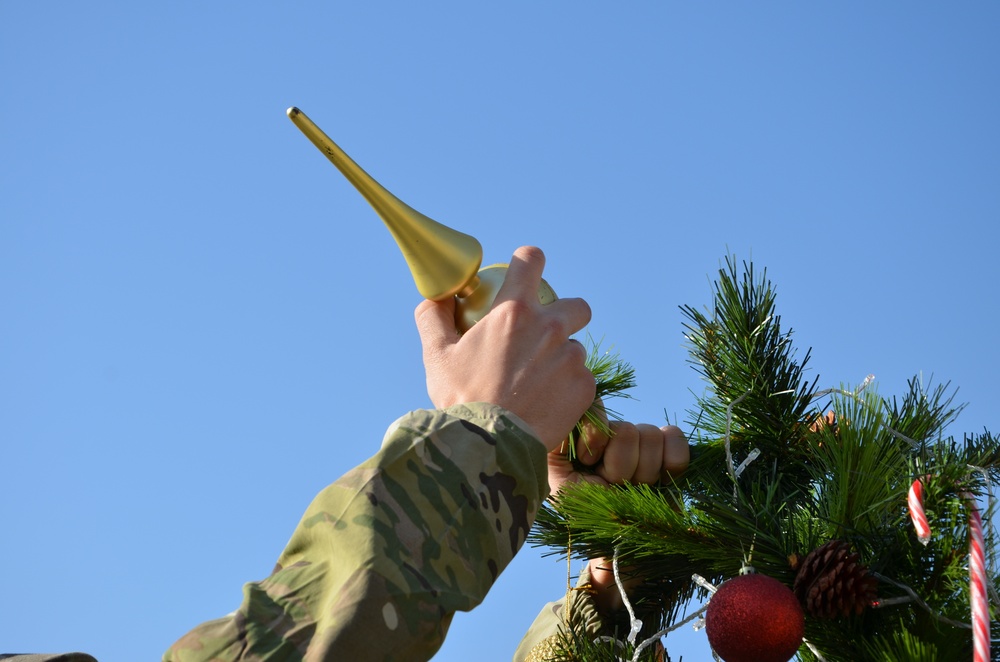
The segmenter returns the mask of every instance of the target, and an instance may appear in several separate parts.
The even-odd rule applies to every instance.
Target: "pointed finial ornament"
[[[453,296],[458,298],[456,309],[456,327],[463,333],[489,311],[506,272],[507,265],[495,264],[479,270],[482,260],[481,243],[473,237],[445,226],[415,210],[394,196],[359,166],[332,140],[297,107],[287,109],[287,116],[302,132],[335,166],[371,205],[392,234],[408,265],[418,290],[424,298],[441,301]],[[552,290],[544,280],[539,290],[539,298],[542,303],[549,303],[557,298]]]

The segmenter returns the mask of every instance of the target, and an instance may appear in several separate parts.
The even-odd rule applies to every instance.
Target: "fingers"
[[[554,318],[558,319],[567,336],[577,333],[588,325],[592,317],[592,311],[588,303],[583,298],[561,298],[545,306],[545,311]]]
[[[453,301],[421,303],[414,312],[423,347],[428,392],[434,405],[440,408],[463,402],[488,402],[505,408],[519,416],[548,449],[553,449],[563,440],[595,397],[596,381],[586,364],[587,349],[568,337],[590,320],[590,308],[582,300],[569,300],[554,307],[541,305],[538,292],[545,260],[538,248],[524,247],[516,251],[490,312],[462,336],[455,329]]]
[[[576,441],[575,450],[575,456],[583,465],[590,466],[596,465],[601,459],[610,440],[610,436],[598,425],[591,421],[589,417],[585,417],[581,425],[582,431]],[[603,403],[598,401],[592,408],[605,429],[608,427],[608,419]]]
[[[621,610],[624,606],[623,598],[617,582],[614,576],[613,559],[598,558],[589,560],[588,565],[591,574],[590,583],[595,606],[600,614],[607,616]],[[637,586],[643,583],[643,578],[635,574],[634,569],[628,568],[619,568],[619,575],[626,594],[631,594]]]
[[[450,298],[445,302],[422,301],[414,311],[415,320],[422,346],[428,394],[435,407],[442,408],[455,404],[461,400],[453,380],[449,379],[449,349],[458,342],[459,335],[455,327],[454,316],[454,300]]]
[[[501,286],[494,301],[497,302],[516,300],[532,300],[531,296],[537,296],[537,291],[542,278],[545,262],[544,253],[537,247],[524,246],[515,250]]]
[[[661,478],[663,458],[665,447],[663,431],[659,427],[649,424],[637,424],[636,428],[639,434],[637,467],[632,478],[632,483],[645,484],[653,484]]]
[[[591,575],[591,589],[595,606],[600,614],[608,615],[618,611],[623,608],[624,604],[622,596],[614,577],[613,561],[608,559],[591,559],[588,564]],[[627,593],[642,581],[633,577],[623,581]]]
[[[661,430],[664,438],[664,449],[662,466],[664,471],[671,477],[677,477],[686,470],[690,461],[690,446],[683,433],[677,426],[662,426]]]
[[[428,351],[435,351],[457,342],[459,338],[455,323],[455,299],[450,297],[446,300],[439,302],[424,300],[416,308],[414,314],[416,324],[423,348],[426,356]]]
[[[545,264],[544,253],[538,247],[524,246],[515,250],[502,284],[494,300],[494,307],[506,302],[518,301],[523,302],[533,302],[538,300],[538,292]],[[544,306],[545,314],[553,321],[555,335],[567,337],[581,330],[591,321],[592,313],[589,305],[581,298],[560,298]]]
[[[625,422],[616,422],[611,425],[613,434],[605,449],[601,464],[597,467],[597,474],[609,483],[615,483],[632,482],[639,461],[639,432],[635,425]]]
[[[603,452],[596,470],[597,475],[609,483],[654,484],[661,480],[679,476],[687,467],[690,460],[690,448],[681,430],[675,426],[658,427],[648,424],[634,424],[623,422],[611,423],[613,433],[604,445]],[[578,457],[582,458],[578,447]]]

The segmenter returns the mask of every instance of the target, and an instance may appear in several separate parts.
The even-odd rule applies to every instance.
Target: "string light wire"
[[[971,624],[951,619],[937,613],[910,587],[873,571],[873,576],[904,591],[908,595],[879,601],[871,606],[882,607],[909,602],[914,602],[937,620],[958,628],[973,629]],[[753,449],[738,467],[734,463],[731,447],[731,438],[734,408],[752,392],[747,391],[729,403],[726,410],[726,429],[724,443],[728,472],[735,483],[749,464],[759,457],[760,449]],[[619,552],[616,547],[612,565],[615,581],[630,619],[630,631],[627,640],[630,645],[634,643],[643,624],[636,616],[620,576],[618,560]],[[708,608],[707,603],[683,619],[666,627],[640,643],[634,650],[632,662],[637,662],[641,652],[658,640],[664,639],[667,634],[702,616]],[[831,388],[816,392],[811,396],[811,400],[837,393],[866,404],[859,396],[876,378],[870,373],[854,391],[837,388]],[[921,444],[884,423],[879,424],[891,434],[916,449]],[[691,579],[710,594],[709,601],[718,588],[696,573]],[[811,642],[803,638],[803,642],[820,662],[825,662],[823,655]],[[986,582],[986,588],[995,602],[1000,603],[1000,596],[992,582]],[[970,466],[971,470],[984,475],[986,484],[990,484],[988,473],[981,467]],[[993,505],[993,493],[989,489],[988,504],[990,511]],[[783,391],[771,395],[776,396],[793,392]],[[737,488],[734,483],[734,499],[738,496]],[[990,567],[996,559],[990,559]],[[622,646],[621,642],[615,640],[618,645]]]
[[[620,555],[617,547],[615,551],[612,564],[614,579],[630,618],[630,631],[626,642],[633,644],[644,623],[637,618],[633,608],[627,596],[626,590],[620,576],[618,559]]]

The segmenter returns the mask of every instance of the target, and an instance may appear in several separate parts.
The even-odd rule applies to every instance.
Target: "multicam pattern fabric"
[[[513,662],[547,662],[559,658],[561,636],[568,628],[567,615],[572,614],[573,619],[584,632],[592,638],[601,635],[604,624],[602,619],[598,613],[589,589],[591,578],[589,567],[585,567],[580,575],[575,589],[567,589],[567,595],[561,600],[546,604],[542,609],[520,643],[514,655]]]
[[[244,586],[242,606],[230,616],[203,624],[176,642],[164,656],[164,662],[267,660],[305,661],[340,660],[409,662],[430,659],[440,647],[455,611],[467,611],[478,605],[523,543],[547,490],[545,448],[513,414],[492,405],[474,403],[439,411],[421,410],[402,417],[388,430],[379,453],[323,490],[306,511],[270,577]]]

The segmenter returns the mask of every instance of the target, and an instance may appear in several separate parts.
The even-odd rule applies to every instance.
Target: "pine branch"
[[[901,397],[883,398],[870,384],[817,391],[818,376],[811,383],[803,377],[809,351],[800,363],[776,310],[774,289],[764,273],[728,257],[715,286],[714,301],[709,312],[683,306],[691,363],[708,383],[689,419],[692,461],[686,473],[673,482],[652,486],[599,487],[585,482],[565,490],[539,514],[529,540],[555,553],[585,558],[614,556],[644,578],[633,601],[660,615],[653,619],[669,624],[707,594],[691,578],[695,572],[716,585],[735,575],[744,561],[791,587],[803,570],[803,558],[830,541],[848,546],[868,575],[877,578],[878,607],[859,601],[850,615],[831,618],[807,615],[806,638],[830,661],[967,659],[971,650],[968,579],[969,511],[978,503],[988,523],[996,510],[989,494],[1000,480],[1000,439],[986,431],[957,440],[945,433],[961,411],[948,384],[931,386],[914,377]],[[924,508],[933,533],[926,547],[917,541],[908,513],[907,490],[918,478],[924,482]],[[996,534],[991,527],[985,533],[990,565],[996,560]],[[628,659],[595,650],[576,659]],[[818,398],[826,398],[831,412],[821,416]],[[798,659],[813,660],[817,657],[803,646]],[[590,650],[588,642],[575,642],[575,651]],[[613,375],[617,357],[607,363]]]
[[[628,398],[632,397],[625,391],[634,387],[636,383],[634,367],[620,358],[619,354],[600,350],[600,344],[588,336],[587,343],[590,347],[586,363],[587,367],[594,375],[596,384],[595,401],[569,434],[567,446],[567,453],[570,460],[575,460],[576,442],[581,437],[585,438],[585,430],[588,425],[606,434],[610,434],[609,419],[621,420],[621,414],[607,406],[607,401],[614,398]]]
[[[715,287],[715,300],[710,317],[690,306],[683,306],[682,311],[691,322],[684,325],[691,355],[690,362],[709,383],[709,390],[699,400],[696,414],[700,431],[708,437],[718,440],[729,439],[733,449],[745,453],[756,447],[766,457],[780,457],[793,463],[783,468],[786,474],[796,472],[796,456],[788,452],[801,437],[803,425],[808,425],[813,415],[811,402],[816,383],[805,383],[803,373],[810,353],[799,363],[795,360],[790,332],[782,331],[780,318],[775,309],[776,292],[764,273],[759,277],[755,275],[753,266],[745,264],[742,276],[738,274],[735,258],[727,258]]]
[[[891,404],[886,400],[885,405],[890,417],[888,424],[896,429],[901,434],[911,439],[931,439],[941,435],[946,427],[955,420],[965,405],[952,406],[955,393],[948,394],[948,384],[937,385],[932,391],[926,390],[919,378],[915,377],[908,381],[908,390],[900,404],[894,396]]]

